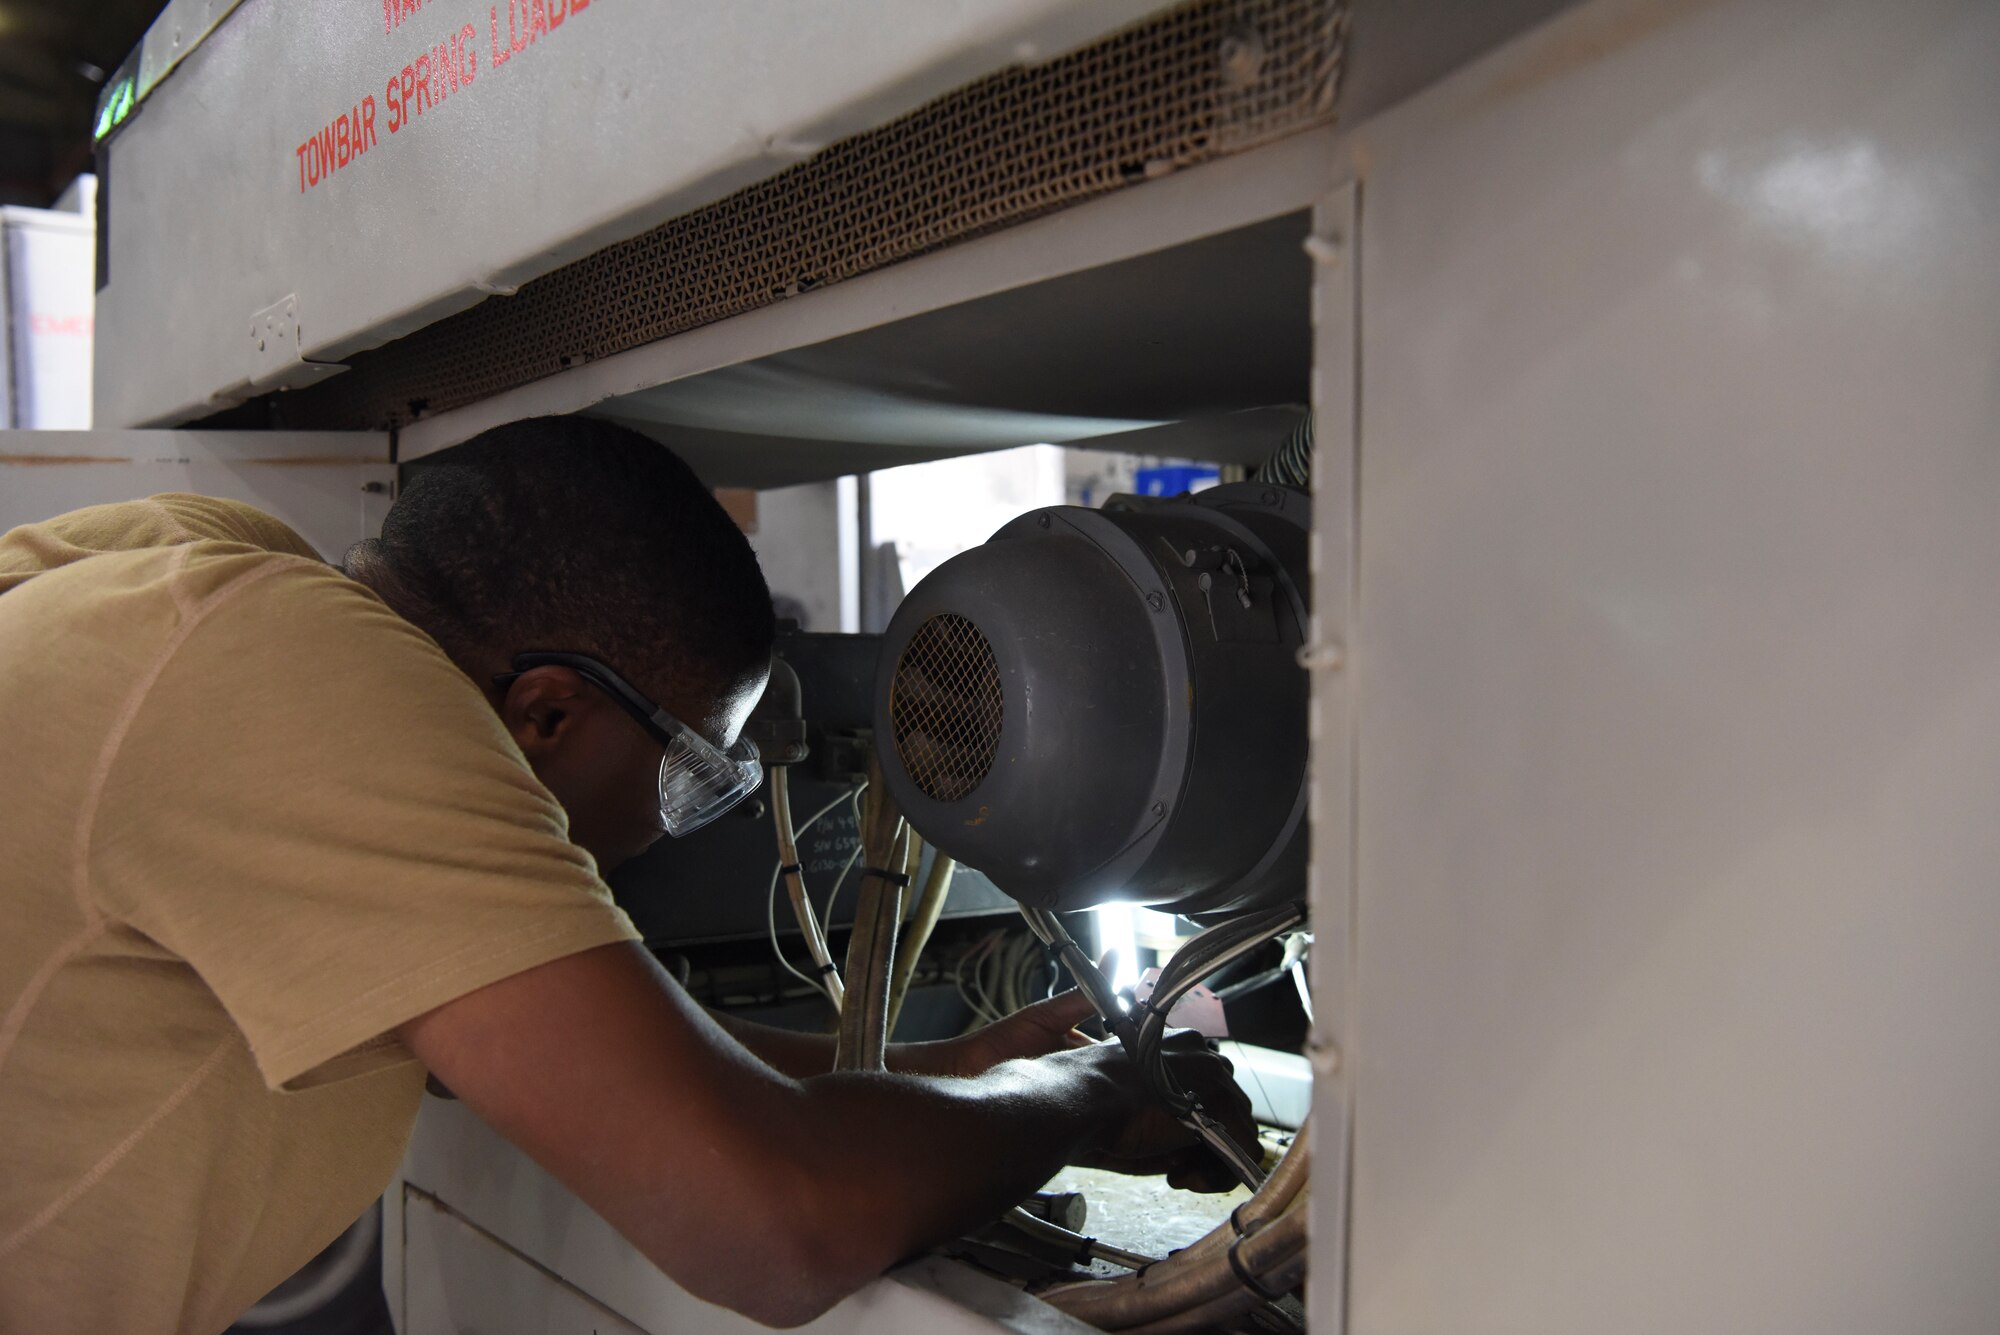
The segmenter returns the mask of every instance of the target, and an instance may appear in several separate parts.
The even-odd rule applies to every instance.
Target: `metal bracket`
[[[1324,267],[1336,267],[1342,262],[1344,253],[1340,237],[1337,233],[1328,235],[1315,233],[1308,235],[1302,244],[1302,250],[1318,265]]]
[[[256,392],[300,387],[315,383],[347,369],[343,364],[311,362],[300,354],[303,336],[297,294],[290,294],[271,306],[256,312],[250,317],[249,336],[258,368],[248,382],[249,389]]]
[[[1340,645],[1333,643],[1309,643],[1300,647],[1296,656],[1300,667],[1309,671],[1336,671],[1344,666],[1344,651]]]

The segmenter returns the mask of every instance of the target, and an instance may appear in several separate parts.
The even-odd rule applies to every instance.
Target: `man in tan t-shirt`
[[[1184,1154],[1185,1134],[1153,1110],[1123,1057],[1069,1034],[1083,1007],[1064,997],[966,1041],[896,1050],[897,1075],[830,1075],[826,1041],[709,1017],[650,959],[598,873],[713,810],[713,795],[667,781],[686,761],[717,782],[766,676],[773,633],[768,593],[746,542],[682,463],[645,437],[580,418],[502,427],[415,472],[377,539],[330,567],[281,523],[238,504],[182,495],[77,512],[0,536],[0,902],[0,1330],[217,1331],[340,1232],[385,1187],[405,1144],[428,1070],[546,1166],[690,1291],[774,1324],[806,1320],[901,1257],[983,1221],[1083,1152],[1152,1163]],[[1223,1102],[1234,1092],[1219,1061],[1188,1051],[1182,1078]]]

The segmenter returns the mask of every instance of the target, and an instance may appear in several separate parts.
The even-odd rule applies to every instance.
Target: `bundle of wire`
[[[788,781],[784,769],[774,767],[772,775],[773,809],[779,852],[767,890],[767,934],[776,959],[785,970],[826,997],[838,1013],[845,995],[839,974],[832,964],[822,925],[831,922],[834,898],[861,852],[859,841],[829,893],[823,911],[816,915],[807,896],[796,843],[835,807],[851,802],[858,804],[862,793],[843,794],[824,804],[795,829],[791,824]],[[820,972],[817,977],[804,973],[786,957],[778,937],[775,908],[780,877],[785,878],[801,932]]]
[[[1229,920],[1202,933],[1177,951],[1161,974],[1149,999],[1129,1013],[1102,973],[1076,943],[1056,914],[1023,905],[1020,911],[1034,933],[1069,970],[1115,1036],[1139,1065],[1151,1086],[1173,1112],[1253,1190],[1264,1181],[1257,1156],[1233,1140],[1219,1122],[1174,1081],[1162,1053],[1167,1014],[1184,994],[1208,975],[1257,949],[1260,945],[1303,921],[1303,906],[1290,905]]]
[[[898,934],[906,889],[921,856],[921,843],[882,783],[879,756],[870,753],[867,788],[861,806],[862,876],[845,968],[849,992],[840,1012],[835,1049],[836,1071],[879,1071],[884,1070]]]
[[[1169,1014],[1182,997],[1205,978],[1300,924],[1305,914],[1301,906],[1289,905],[1221,923],[1190,941],[1174,954],[1159,976],[1149,997],[1129,1013],[1130,1039],[1127,1047],[1157,1094],[1179,1114],[1192,1106],[1189,1096],[1179,1088],[1161,1054]]]
[[[959,959],[952,974],[961,998],[972,1012],[971,1028],[992,1023],[1050,994],[1057,978],[1044,947],[1031,932],[996,930],[979,939]]]

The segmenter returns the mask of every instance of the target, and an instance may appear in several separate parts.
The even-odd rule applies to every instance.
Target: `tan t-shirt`
[[[0,1300],[0,1331],[216,1332],[340,1232],[383,1189],[401,1155],[421,1094],[423,1073],[392,1032],[402,1022],[488,983],[563,955],[636,936],[489,704],[435,644],[275,521],[245,506],[191,495],[81,511],[0,536]]]

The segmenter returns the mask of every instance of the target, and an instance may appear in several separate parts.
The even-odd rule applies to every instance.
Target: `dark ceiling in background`
[[[89,170],[96,101],[103,82],[132,51],[163,6],[162,0],[0,0],[0,203],[47,207],[78,173]]]

